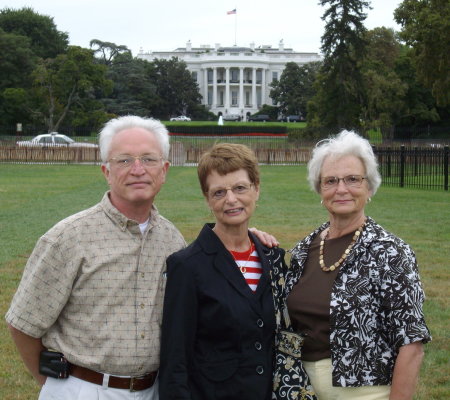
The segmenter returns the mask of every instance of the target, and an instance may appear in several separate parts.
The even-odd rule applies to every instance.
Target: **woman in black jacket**
[[[268,249],[247,229],[259,197],[260,183],[258,164],[253,152],[247,146],[235,144],[218,144],[202,156],[198,166],[198,174],[202,191],[208,206],[215,217],[215,223],[205,224],[198,237],[191,245],[169,257],[167,261],[167,282],[163,316],[160,373],[160,400],[174,399],[212,400],[216,399],[237,400],[270,400],[272,388],[273,348],[275,328],[274,306],[269,273],[274,264],[283,262],[284,251],[278,248]]]

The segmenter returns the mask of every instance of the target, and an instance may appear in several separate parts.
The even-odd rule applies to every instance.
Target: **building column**
[[[227,113],[229,112],[230,102],[230,69],[231,68],[227,67],[225,69],[225,83],[226,81],[225,90],[225,103],[224,105],[225,109],[225,113]]]
[[[261,91],[261,107],[264,103],[265,105],[266,95],[266,69],[263,68],[262,70],[262,74]]]
[[[240,67],[239,71],[240,75],[239,84],[239,100],[238,105],[239,103],[239,107],[242,111],[244,108],[244,68],[242,67]]]
[[[203,104],[206,106],[208,106],[208,68],[206,68],[204,69],[203,78],[204,85],[203,92]]]
[[[256,109],[257,107],[256,87],[256,68],[253,68],[252,71],[252,107]]]
[[[217,108],[217,67],[213,67],[213,95],[212,106],[214,109]]]

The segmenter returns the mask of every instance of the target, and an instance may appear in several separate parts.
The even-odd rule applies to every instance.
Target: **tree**
[[[100,59],[103,64],[107,65],[111,65],[115,57],[121,54],[127,54],[131,55],[131,52],[126,45],[117,45],[114,43],[101,41],[97,39],[90,40],[90,46],[94,51],[94,55],[100,54]]]
[[[321,64],[320,62],[313,62],[300,66],[293,62],[288,62],[285,67],[279,81],[275,81],[271,83],[272,88],[269,96],[279,104],[279,112],[285,115],[301,115],[306,116],[308,101],[313,97],[315,92],[313,86],[316,76]]]
[[[401,50],[395,66],[395,72],[406,86],[406,90],[403,97],[404,106],[395,121],[396,125],[405,126],[420,126],[426,124],[430,124],[438,122],[440,118],[439,112],[436,108],[436,103],[432,95],[431,90],[423,86],[418,79],[414,63],[414,57],[411,48],[403,46]]]
[[[108,69],[108,78],[112,80],[114,84],[112,94],[106,99],[102,100],[109,112],[119,115],[134,114],[142,116],[152,116],[159,115],[159,107],[161,100],[157,92],[156,81],[156,74],[154,65],[145,60],[133,58],[129,52],[116,55]]]
[[[404,0],[396,10],[394,14],[396,22],[402,26],[401,37],[405,43],[413,48],[413,53],[419,78],[431,91],[439,106],[445,106],[450,104],[450,2],[446,0]]]
[[[393,30],[382,27],[366,32],[365,37],[367,44],[367,50],[365,58],[361,62],[361,68],[366,94],[366,102],[363,108],[363,120],[366,127],[376,128],[380,127],[385,131],[393,126],[405,110],[406,106],[404,97],[407,90],[407,84],[400,78],[395,69],[397,61],[399,57],[401,46],[396,38]]]
[[[33,54],[30,48],[29,40],[25,37],[18,35],[4,32],[0,27],[0,91],[6,88],[21,87],[29,86],[31,82],[29,76],[36,64],[36,58]]]
[[[160,118],[165,118],[171,115],[184,114],[190,114],[198,105],[201,101],[201,97],[197,83],[193,79],[184,62],[173,56],[170,60],[159,59],[155,59],[153,63],[155,68],[155,81],[157,88],[157,93],[161,100],[160,108],[158,113]]]
[[[93,100],[95,97],[95,91],[110,91],[112,84],[106,77],[106,67],[95,62],[92,51],[75,46],[70,46],[66,54],[60,54],[54,59],[50,59],[42,60],[36,69],[33,73],[36,96],[41,99],[41,105],[34,110],[36,116],[43,119],[48,127],[48,131],[56,131],[68,115],[69,111],[76,105],[80,106],[83,100]]]
[[[58,31],[52,17],[47,16],[36,13],[32,8],[25,7],[19,10],[7,8],[0,11],[0,26],[5,32],[26,37],[30,40],[30,48],[36,56],[43,58],[53,58],[67,50],[68,42],[68,34],[63,32]]]
[[[318,76],[316,87],[318,92],[309,108],[313,114],[309,119],[314,124],[334,128],[356,128],[360,127],[361,105],[365,103],[362,75],[358,61],[364,57],[366,49],[364,37],[366,30],[363,23],[367,15],[362,11],[369,6],[369,1],[353,0],[320,0],[321,6],[328,6],[322,18],[326,22],[323,36],[321,49],[324,55],[323,65]]]

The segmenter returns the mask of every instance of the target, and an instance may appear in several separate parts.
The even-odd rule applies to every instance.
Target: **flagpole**
[[[237,8],[235,8],[236,12],[235,13],[235,40],[234,44],[236,47],[237,43],[236,37],[237,35]]]

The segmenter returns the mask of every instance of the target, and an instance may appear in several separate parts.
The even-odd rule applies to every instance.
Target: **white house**
[[[300,65],[310,62],[321,61],[319,53],[306,53],[296,52],[289,48],[285,48],[282,39],[277,49],[267,45],[256,47],[253,42],[249,47],[232,46],[228,47],[222,47],[218,44],[213,48],[208,45],[202,45],[196,49],[188,41],[185,48],[178,48],[173,51],[154,51],[145,52],[141,50],[137,57],[146,60],[178,58],[186,63],[188,69],[198,84],[200,92],[203,98],[202,103],[217,115],[238,114],[243,118],[258,111],[263,104],[273,105],[273,100],[269,97],[270,89],[269,84],[274,80],[278,80],[287,62],[295,62]]]

